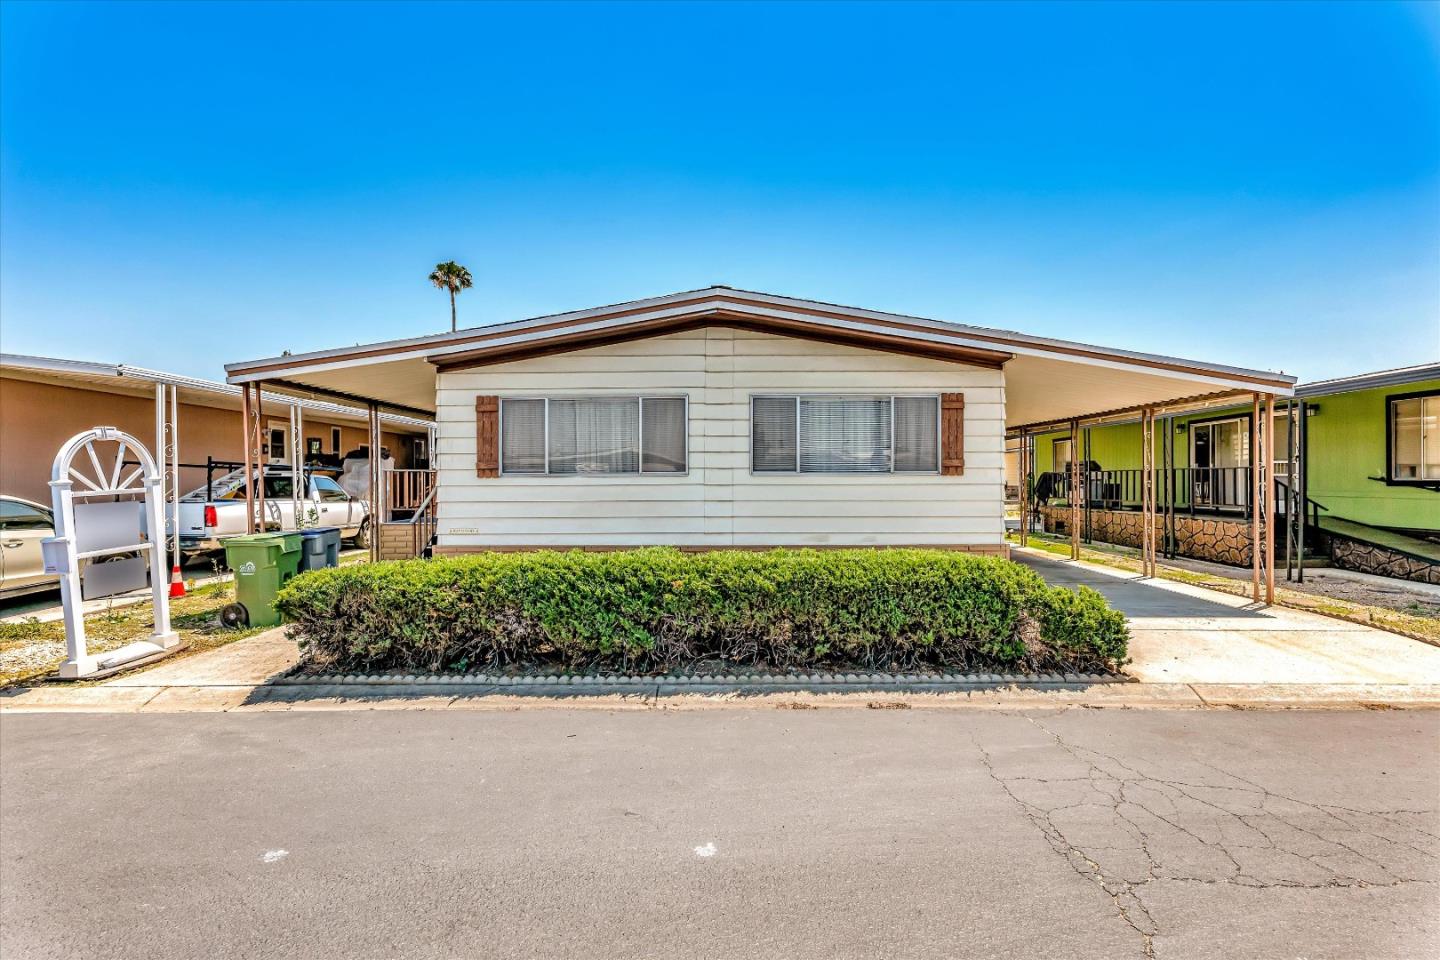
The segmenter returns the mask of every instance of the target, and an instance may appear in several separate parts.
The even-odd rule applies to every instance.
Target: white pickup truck
[[[287,466],[267,466],[264,475],[265,530],[289,531],[311,527],[339,527],[343,538],[353,538],[357,547],[369,547],[370,527],[367,502],[353,497],[329,476],[305,471],[306,495],[299,501],[300,515],[297,522],[291,469]],[[221,539],[246,533],[246,503],[243,472],[236,470],[180,498],[180,549],[187,555],[222,549]]]

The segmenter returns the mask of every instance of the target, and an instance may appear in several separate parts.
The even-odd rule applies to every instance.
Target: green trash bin
[[[231,537],[224,541],[227,565],[234,573],[237,601],[221,610],[221,622],[230,627],[255,626],[272,626],[280,623],[280,616],[275,607],[275,600],[280,588],[296,575],[301,556],[301,536],[297,533],[272,533]]]

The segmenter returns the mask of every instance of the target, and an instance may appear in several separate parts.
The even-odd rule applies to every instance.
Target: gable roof
[[[413,407],[433,407],[433,382],[428,397],[419,372],[474,367],[710,325],[726,325],[1007,370],[1007,376],[1030,369],[1038,383],[1055,374],[1052,362],[1129,372],[1155,378],[1154,389],[1137,395],[1143,403],[1153,398],[1241,390],[1289,395],[1295,378],[1275,373],[1030,335],[1018,332],[942,321],[717,286],[646,299],[427,336],[227,364],[228,382],[263,381],[355,400],[366,399],[352,390],[357,380],[343,372],[358,367],[372,368],[366,379],[368,398]]]
[[[523,344],[542,344],[548,341],[569,342],[574,350],[590,345],[580,335],[599,340],[630,327],[644,337],[670,331],[657,328],[656,320],[725,322],[749,319],[788,321],[798,333],[805,325],[816,331],[871,332],[907,340],[922,350],[927,344],[954,346],[1003,363],[1016,353],[1044,354],[1120,362],[1144,367],[1206,374],[1249,384],[1289,389],[1297,379],[1283,374],[1036,336],[1013,331],[932,320],[717,286],[693,291],[421,337],[226,364],[228,383],[240,383],[304,369],[314,369],[384,356],[389,359],[420,357],[439,366],[462,366]]]

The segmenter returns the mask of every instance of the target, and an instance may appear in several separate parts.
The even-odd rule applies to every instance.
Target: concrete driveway
[[[1440,648],[1409,638],[1357,624],[1281,607],[1257,607],[1240,597],[1161,579],[1151,579],[1100,565],[1062,560],[1034,551],[1013,550],[1011,558],[1034,569],[1051,584],[1071,587],[1082,585],[1094,588],[1129,617],[1132,633],[1130,674],[1149,682],[1233,684],[1440,684]]]

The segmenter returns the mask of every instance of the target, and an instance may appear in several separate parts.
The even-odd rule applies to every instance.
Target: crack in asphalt
[[[1267,889],[1373,889],[1437,882],[1406,869],[1406,860],[1438,861],[1431,842],[1436,836],[1403,818],[1435,815],[1432,810],[1366,810],[1312,802],[1282,794],[1202,760],[1185,759],[1217,775],[1221,782],[1198,782],[1195,777],[1157,776],[1102,751],[1069,742],[1035,716],[1006,714],[1026,721],[1049,738],[1056,766],[1069,769],[1064,776],[1006,775],[995,754],[971,735],[986,771],[1075,872],[1099,886],[1112,902],[1120,919],[1140,936],[1142,956],[1153,960],[1159,927],[1143,897],[1149,885],[1162,882]]]

